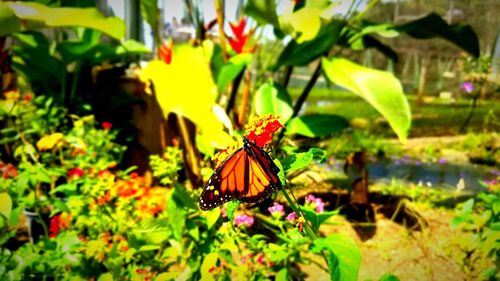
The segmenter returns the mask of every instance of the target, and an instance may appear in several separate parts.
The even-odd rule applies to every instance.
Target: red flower
[[[5,165],[4,164],[0,162],[0,172],[2,173],[2,177],[5,179],[12,178],[16,177],[18,174],[18,172],[16,168],[13,164],[9,163]]]
[[[164,42],[158,50],[158,54],[161,59],[167,64],[171,64],[173,51],[173,40],[171,39],[165,43]]]
[[[257,146],[262,147],[272,142],[272,137],[273,133],[280,129],[285,127],[280,123],[278,119],[269,114],[270,115],[259,116],[261,117],[255,117],[245,126],[246,132],[245,136],[251,141],[255,142]]]
[[[27,94],[23,96],[23,101],[26,103],[30,102],[32,100],[33,96],[32,94]]]
[[[113,126],[112,123],[105,121],[103,123],[102,121],[102,125],[101,123],[103,129],[108,130],[110,130],[112,127]]]
[[[55,238],[53,237],[57,236],[61,229],[68,229],[71,221],[71,215],[67,213],[60,213],[51,218],[49,230],[49,237],[51,238]]]
[[[244,31],[246,23],[246,20],[242,17],[237,23],[231,22],[230,21],[230,25],[233,35],[234,33],[234,37],[229,37],[228,35],[228,39],[229,43],[235,52],[239,54],[245,52],[253,52],[255,48],[255,46],[252,47],[248,49],[243,48],[246,46],[246,45],[248,41],[249,37],[253,32],[253,30],[245,34]]]
[[[83,169],[79,168],[73,168],[67,172],[67,177],[71,179],[81,177],[85,174],[84,173]]]

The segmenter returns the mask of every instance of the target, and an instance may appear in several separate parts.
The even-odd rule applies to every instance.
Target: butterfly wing
[[[203,189],[200,199],[199,205],[202,210],[209,210],[221,205],[228,201],[236,199],[249,203],[256,203],[262,201],[273,193],[277,188],[281,187],[281,183],[277,175],[279,169],[274,163],[271,157],[262,149],[244,138],[244,146],[238,149],[223,162],[214,172]]]

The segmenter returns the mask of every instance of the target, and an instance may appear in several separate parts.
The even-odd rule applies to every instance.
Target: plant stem
[[[286,67],[285,74],[283,79],[282,86],[285,88],[287,88],[288,84],[289,84],[294,67],[291,65]]]
[[[226,45],[226,40],[224,30],[224,5],[223,0],[215,0],[215,4],[217,19],[217,23],[219,27],[219,42],[222,50],[223,60],[225,62],[227,62],[228,58],[227,50]]]
[[[477,94],[473,97],[472,104],[466,119],[463,124],[459,131],[460,133],[464,133],[466,128],[468,125],[472,117],[474,111],[477,105],[477,102],[479,98],[482,87],[482,85],[481,85]]]
[[[249,97],[250,87],[250,71],[247,71],[244,76],[244,87],[242,99],[238,118],[238,126],[242,129],[245,121],[245,115],[247,107]]]
[[[303,217],[305,221],[305,228],[306,232],[311,239],[314,240],[318,237],[311,227],[308,220],[305,217],[292,191],[291,193],[294,199],[293,201],[284,188],[281,189],[282,193],[288,202],[291,207],[294,211],[298,217]]]
[[[295,104],[293,112],[291,116],[288,120],[284,125],[286,126],[289,121],[290,120],[297,116],[306,100],[308,96],[319,77],[321,73],[322,66],[321,61],[320,61],[317,66],[312,75]],[[277,139],[276,145],[278,145],[284,136],[285,132],[283,128],[278,136],[278,141]]]

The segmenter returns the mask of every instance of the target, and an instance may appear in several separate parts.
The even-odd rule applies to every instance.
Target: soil
[[[375,210],[375,223],[358,223],[346,220],[345,216],[336,216],[337,225],[323,225],[320,230],[324,236],[333,233],[343,233],[354,239],[360,249],[362,260],[359,272],[358,280],[378,280],[384,273],[391,273],[403,281],[409,280],[430,281],[453,280],[479,280],[479,274],[487,268],[478,265],[471,271],[461,266],[460,259],[463,255],[458,245],[460,239],[465,239],[462,233],[457,229],[452,228],[451,221],[455,214],[453,210],[441,208],[437,209],[422,205],[418,205],[406,202],[406,208],[410,210],[420,218],[419,228],[414,225],[411,230],[405,223],[397,222],[395,215],[389,218],[381,205],[372,204]],[[329,280],[329,275],[312,264],[303,268],[308,275],[307,280]]]

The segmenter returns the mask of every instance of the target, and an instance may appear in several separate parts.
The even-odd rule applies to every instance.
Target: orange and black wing
[[[201,195],[199,205],[202,210],[209,210],[221,205],[228,201],[237,199],[243,202],[252,203],[257,203],[267,198],[277,189],[282,186],[278,176],[279,168],[275,165],[271,157],[262,149],[244,138],[244,145],[227,158],[215,171],[204,188]]]

